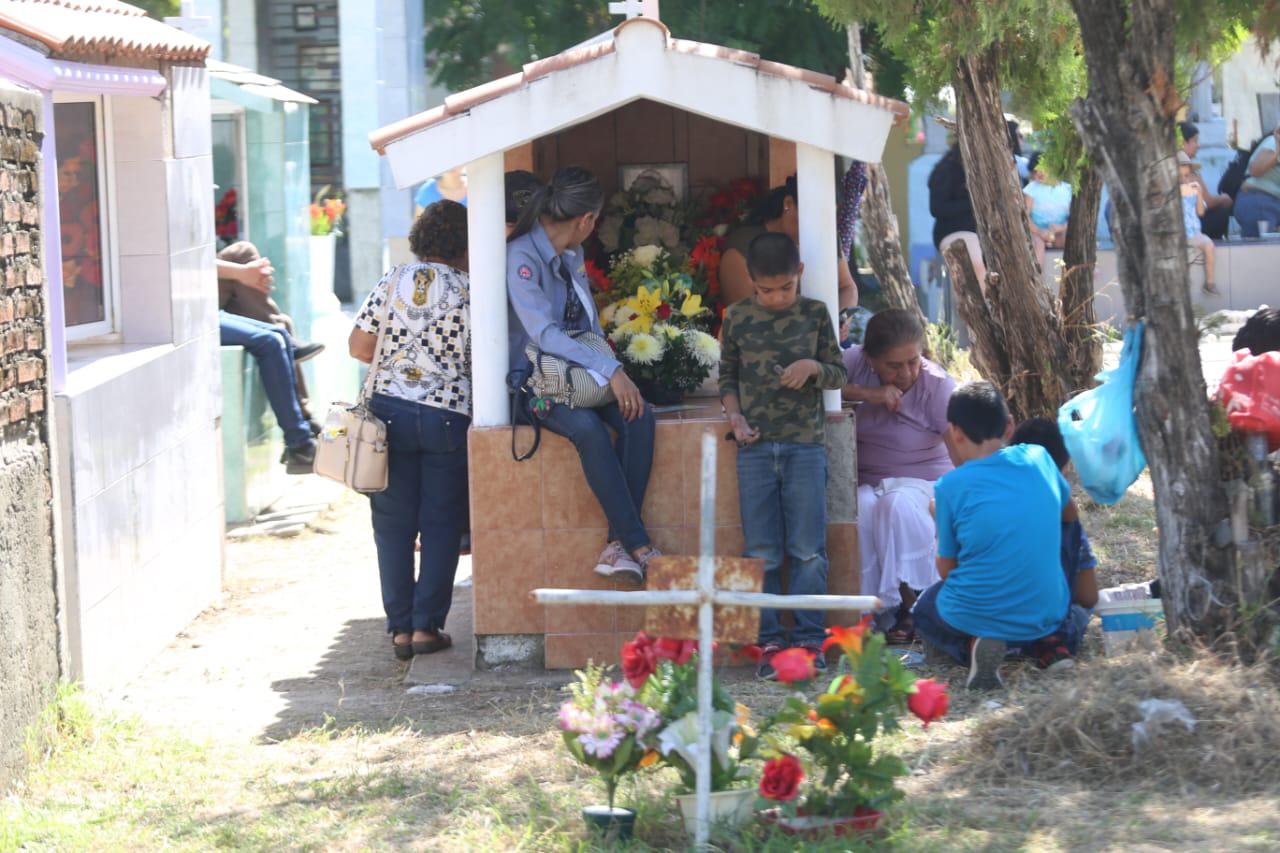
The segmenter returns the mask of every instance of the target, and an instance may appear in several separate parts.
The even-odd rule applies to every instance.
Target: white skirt
[[[858,488],[858,519],[861,562],[861,593],[879,597],[885,610],[896,610],[901,603],[900,584],[904,583],[912,589],[923,590],[940,580],[936,567],[936,526],[929,510],[933,489],[933,482],[911,478],[886,478],[878,487],[863,485]]]

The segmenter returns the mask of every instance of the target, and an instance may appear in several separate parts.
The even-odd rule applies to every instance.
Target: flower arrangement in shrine
[[[309,207],[309,215],[311,234],[315,236],[325,236],[330,234],[341,235],[341,224],[347,205],[338,197],[322,198],[329,189],[326,185],[316,195]]]
[[[221,196],[215,207],[215,233],[224,248],[239,239],[240,229],[238,219],[237,205],[238,197],[235,188],[229,188]]]
[[[713,317],[686,266],[663,248],[650,245],[636,248],[615,260],[600,298],[604,304],[599,315],[606,335],[627,372],[643,389],[665,388],[683,393],[694,389],[705,380],[720,358],[719,342],[708,332]]]
[[[669,183],[657,171],[646,171],[637,177],[628,189],[614,194],[604,208],[596,234],[605,252],[610,255],[635,247],[652,245],[661,247],[677,254],[683,254],[687,212]]]
[[[836,646],[842,654],[833,678],[825,685],[815,685],[814,653],[794,648],[772,658],[779,681],[794,690],[758,731],[752,727],[750,709],[736,702],[717,677],[712,684],[711,792],[747,792],[758,769],[757,802],[767,807],[760,816],[790,831],[864,829],[873,827],[885,807],[904,797],[895,780],[909,771],[900,757],[873,747],[876,737],[900,729],[899,718],[909,712],[928,725],[947,714],[947,688],[931,679],[916,679],[865,620],[855,626],[830,628],[823,651]],[[570,697],[560,706],[560,728],[571,757],[598,772],[606,785],[611,812],[618,784],[631,773],[670,768],[678,781],[674,792],[687,797],[696,787],[697,737],[697,645],[694,641],[650,637],[642,631],[621,647],[621,680],[611,680],[608,669],[590,664],[566,690]],[[746,657],[758,656],[758,650],[748,646],[739,651]]]

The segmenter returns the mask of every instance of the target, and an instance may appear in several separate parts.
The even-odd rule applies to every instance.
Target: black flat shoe
[[[414,644],[410,643],[395,643],[393,638],[392,642],[394,654],[396,659],[402,661],[407,661],[412,659],[414,655]]]
[[[316,342],[312,342],[296,346],[294,352],[294,360],[298,363],[304,362],[314,357],[322,352],[325,348],[325,344]]]
[[[442,632],[438,632],[435,638],[431,640],[412,643],[412,651],[414,655],[435,653],[452,647],[452,641],[449,635]]]

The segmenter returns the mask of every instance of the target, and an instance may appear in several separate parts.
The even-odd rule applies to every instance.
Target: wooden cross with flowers
[[[645,591],[535,589],[532,594],[539,603],[547,605],[693,606],[697,607],[698,631],[696,794],[697,814],[695,843],[700,850],[706,848],[709,839],[713,713],[713,649],[715,641],[715,607],[727,607],[871,611],[880,605],[875,596],[777,595],[717,588],[714,551],[715,481],[717,442],[715,434],[708,428],[702,435],[700,550],[695,588]]]

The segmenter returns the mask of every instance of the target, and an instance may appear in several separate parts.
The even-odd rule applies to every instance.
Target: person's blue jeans
[[[765,561],[764,593],[782,594],[782,568],[785,557],[789,564],[788,593],[796,596],[827,593],[828,560],[826,546],[827,514],[826,510],[827,458],[825,446],[760,442],[740,447],[737,456],[738,492],[745,546],[743,555]],[[795,611],[795,627],[791,638],[795,646],[821,646],[826,631],[824,611]],[[759,645],[787,645],[778,609],[761,609]]]
[[[1242,237],[1255,238],[1259,236],[1258,222],[1265,220],[1269,221],[1273,232],[1280,226],[1280,199],[1266,192],[1256,190],[1242,189],[1235,199],[1233,214],[1240,226]]]
[[[225,346],[240,345],[255,358],[268,401],[283,432],[286,445],[292,448],[308,444],[313,438],[300,408],[294,377],[294,356],[292,340],[284,328],[220,310],[220,343]]]
[[[970,657],[970,647],[971,636],[955,629],[946,623],[939,613],[936,600],[944,581],[939,581],[922,592],[917,598],[912,610],[913,622],[916,632],[925,643],[951,656],[962,665],[968,665]]]
[[[416,631],[439,632],[444,626],[451,604],[461,538],[466,526],[468,495],[467,441],[470,418],[457,413],[377,393],[370,400],[371,411],[386,423],[389,448],[387,489],[371,495],[372,521],[388,632],[394,634]],[[414,573],[414,542],[421,540],[420,562],[416,580]]]
[[[607,519],[609,541],[618,540],[630,552],[652,544],[640,516],[651,471],[655,440],[655,419],[651,408],[646,404],[643,415],[632,421],[626,421],[616,403],[595,409],[573,408],[559,404],[553,405],[542,418],[543,425],[553,432],[569,439],[578,452],[586,479]],[[616,444],[610,431],[617,435]],[[529,418],[539,416],[528,412]]]

